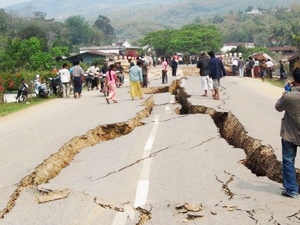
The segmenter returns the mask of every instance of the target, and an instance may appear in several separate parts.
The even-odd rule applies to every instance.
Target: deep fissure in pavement
[[[176,94],[175,98],[181,106],[177,111],[178,114],[207,114],[211,116],[219,130],[221,137],[225,139],[228,143],[236,148],[240,148],[243,149],[246,155],[246,159],[242,163],[255,174],[258,176],[265,176],[272,180],[277,182],[282,183],[281,168],[281,161],[278,161],[273,149],[271,146],[262,145],[261,141],[254,138],[248,135],[246,130],[236,117],[230,112],[218,112],[216,109],[204,106],[192,105],[188,100],[188,95],[185,91],[184,87],[180,87],[180,80],[176,85],[176,89],[172,92]],[[300,170],[296,169],[298,184],[300,184]]]
[[[258,140],[248,135],[246,130],[238,120],[232,113],[228,112],[218,112],[214,109],[204,106],[191,106],[189,111],[193,114],[200,113],[204,114],[208,114],[211,116],[219,130],[221,137],[225,139],[228,143],[236,148],[240,148],[243,149],[246,155],[246,159],[242,163],[255,174],[258,176],[265,176],[272,180],[280,183],[282,182],[281,169],[281,162],[277,160],[277,158],[272,147],[263,145],[260,140]]]
[[[11,209],[15,206],[16,201],[23,190],[28,187],[32,186],[36,186],[47,182],[57,176],[61,172],[63,168],[67,167],[72,161],[77,154],[82,150],[88,147],[93,146],[101,142],[113,139],[127,134],[133,131],[137,127],[143,125],[142,120],[150,115],[154,106],[154,100],[152,95],[144,101],[144,109],[137,113],[135,117],[125,122],[111,124],[101,125],[87,132],[86,134],[73,138],[63,146],[59,150],[58,152],[53,154],[36,167],[33,172],[25,177],[17,184],[17,188],[11,196],[6,206],[0,213],[0,218],[4,218],[5,214],[9,213]]]

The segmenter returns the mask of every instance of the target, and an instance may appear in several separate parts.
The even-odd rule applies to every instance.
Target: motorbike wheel
[[[27,99],[27,96],[26,95],[22,95],[18,97],[20,98],[17,99],[17,103],[25,103]]]
[[[55,93],[53,93],[53,89],[50,85],[49,90],[49,96],[53,94]]]
[[[49,97],[50,93],[49,91],[45,91],[43,90],[39,92],[38,97],[40,98],[44,98],[45,99]]]
[[[92,90],[92,82],[90,81],[88,81],[87,85],[87,89],[88,91]]]
[[[63,96],[63,90],[62,86],[57,86],[57,89],[56,87],[57,92],[56,92],[58,97],[62,98]]]

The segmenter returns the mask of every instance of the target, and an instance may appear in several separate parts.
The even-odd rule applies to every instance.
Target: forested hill
[[[295,0],[221,0],[163,0],[152,0],[150,1],[144,0],[79,0],[34,0],[5,8],[6,11],[18,11],[27,14],[27,15],[33,12],[42,12],[46,14],[47,18],[53,18],[57,20],[64,19],[73,15],[83,15],[84,17],[93,19],[98,17],[98,15],[103,15],[109,18],[117,16],[122,16],[124,19],[129,20],[133,18],[141,18],[146,17],[155,20],[168,23],[177,21],[192,20],[196,18],[203,18],[209,15],[218,15],[226,14],[230,12],[243,11],[250,6],[255,8],[266,9],[281,7],[288,8]]]
[[[257,8],[263,10],[267,10],[279,8],[289,8],[295,0],[205,0],[153,0],[149,1],[145,0],[80,0],[32,0],[32,1],[5,8],[7,12],[12,11],[16,12],[20,15],[30,16],[35,12],[40,12],[45,13],[47,19],[53,18],[59,22],[71,16],[80,15],[84,17],[87,21],[94,22],[99,15],[103,15],[110,19],[112,25],[115,29],[116,33],[119,38],[128,38],[133,39],[140,36],[150,31],[167,28],[177,28],[189,23],[196,22],[212,17],[225,15],[231,13],[243,13],[250,8]]]

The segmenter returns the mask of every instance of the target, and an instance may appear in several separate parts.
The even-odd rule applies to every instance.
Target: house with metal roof
[[[114,55],[95,50],[89,50],[91,51],[86,51],[66,58],[66,60],[71,61],[69,62],[74,62],[75,60],[79,60],[79,61],[87,64],[91,64],[98,58],[102,58],[108,61],[110,57],[114,57]]]

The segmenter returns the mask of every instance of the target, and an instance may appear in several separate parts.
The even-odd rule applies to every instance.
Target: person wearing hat
[[[295,160],[297,153],[297,147],[300,146],[300,68],[298,67],[293,70],[292,74],[294,81],[294,89],[290,92],[284,92],[281,98],[277,101],[275,105],[275,109],[280,112],[284,111],[284,116],[281,122],[281,128],[280,132],[282,147],[282,173],[283,185],[284,189],[281,194],[284,196],[294,198],[298,197],[299,189],[296,173],[295,164]]]
[[[200,57],[196,65],[199,70],[200,75],[201,79],[201,85],[204,92],[203,96],[207,97],[208,95],[208,89],[211,90],[213,96],[214,94],[213,87],[213,83],[211,78],[209,76],[209,70],[208,66],[210,59],[208,55],[203,51],[200,53]]]

